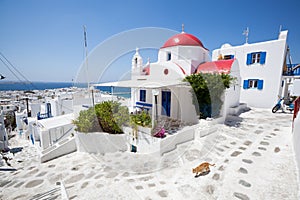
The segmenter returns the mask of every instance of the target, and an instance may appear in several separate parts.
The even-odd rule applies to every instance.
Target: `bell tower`
[[[143,60],[139,53],[139,49],[137,48],[136,47],[136,52],[133,57],[132,60],[132,74],[137,75],[141,75],[142,70]]]

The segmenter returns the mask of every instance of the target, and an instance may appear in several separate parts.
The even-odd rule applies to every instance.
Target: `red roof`
[[[148,67],[143,68],[143,73],[144,71],[145,75],[150,75],[150,66],[146,66]]]
[[[226,74],[230,73],[230,72],[234,59],[230,59],[228,60],[220,60],[211,62],[207,62],[199,65],[197,68],[196,74],[197,73],[213,73],[211,72],[226,73]]]
[[[175,35],[168,39],[165,43],[161,48],[163,48],[175,46],[200,46],[204,48],[205,48],[202,43],[198,38],[193,35],[186,33],[182,32],[182,33]]]

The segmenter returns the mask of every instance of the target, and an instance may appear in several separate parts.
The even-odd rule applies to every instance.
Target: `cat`
[[[192,169],[192,172],[197,174],[196,175],[197,177],[199,172],[200,173],[199,175],[204,172],[205,174],[205,172],[209,172],[210,170],[209,166],[215,166],[215,164],[211,164],[207,162],[205,162],[201,164],[195,168]]]

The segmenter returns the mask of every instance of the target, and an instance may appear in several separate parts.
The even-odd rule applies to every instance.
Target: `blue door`
[[[170,116],[171,100],[171,92],[169,91],[162,91],[162,115]]]

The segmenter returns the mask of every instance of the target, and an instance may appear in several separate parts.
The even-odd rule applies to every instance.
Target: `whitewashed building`
[[[4,121],[4,114],[3,116],[4,111],[0,110],[0,151],[4,150],[8,150],[8,137],[5,126]]]
[[[223,44],[220,49],[215,49],[212,53],[212,60],[229,59],[236,58],[239,62],[242,88],[241,89],[241,94],[240,98],[241,102],[245,102],[248,106],[252,107],[267,108],[272,108],[278,100],[278,97],[287,96],[288,91],[287,90],[288,79],[283,76],[284,72],[284,68],[286,68],[286,60],[288,52],[287,39],[288,31],[281,31],[277,39],[273,40],[250,44],[246,43],[238,46],[232,46],[229,44]]]

